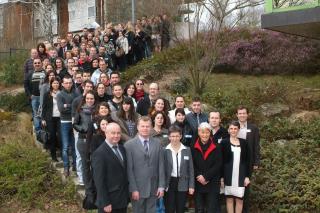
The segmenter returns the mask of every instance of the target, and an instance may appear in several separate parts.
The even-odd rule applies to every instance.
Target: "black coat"
[[[253,166],[259,166],[260,164],[260,140],[259,129],[255,125],[251,123],[247,123],[247,129],[248,131],[246,137],[246,141],[247,141],[250,152],[250,163],[249,161],[250,169],[250,173],[252,173]]]
[[[203,153],[200,139],[197,139],[195,143],[191,146],[191,150],[193,158],[194,170],[194,174],[195,178],[200,175],[204,177],[206,181],[209,181],[209,184],[203,185],[196,180],[195,183],[195,190],[198,190],[200,192],[208,192],[212,190],[216,185],[220,183],[221,172],[222,160],[222,156],[221,149],[219,145],[213,142],[211,137],[208,145],[208,149]]]
[[[50,91],[44,94],[43,101],[42,110],[41,119],[47,121],[45,122],[51,121],[52,117],[53,109],[53,98],[50,93]]]
[[[221,143],[222,139],[228,138],[229,137],[229,133],[228,132],[224,127],[220,127],[217,132],[213,135],[214,134],[211,134],[213,139],[214,139],[214,142],[219,143]]]
[[[223,162],[222,173],[224,180],[225,185],[231,186],[232,179],[233,163],[233,154],[231,150],[231,147],[230,138],[227,138],[223,140],[222,139],[221,146],[223,158]],[[249,165],[250,159],[250,152],[248,144],[244,139],[239,139],[240,143],[241,152],[240,156],[239,177],[239,186],[244,187],[244,181],[245,177],[250,177],[250,169]]]
[[[128,204],[129,200],[128,177],[127,178],[126,153],[124,147],[121,145],[119,145],[119,150],[123,158],[123,164],[120,163],[120,161],[115,154],[111,149],[107,143],[103,143],[92,155],[92,160],[93,176],[97,191],[97,195],[96,204],[100,212],[106,206],[111,204],[113,209],[117,209],[126,208]]]
[[[192,143],[192,139],[193,133],[191,128],[187,122],[185,121],[182,123],[181,123],[177,121],[176,121],[172,124],[178,126],[182,131],[182,137],[181,141],[185,146],[190,147],[190,146]]]

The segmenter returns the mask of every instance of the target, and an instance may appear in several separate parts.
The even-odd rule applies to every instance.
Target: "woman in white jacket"
[[[119,34],[117,39],[116,42],[116,61],[117,67],[120,71],[124,71],[126,68],[127,64],[126,59],[126,55],[127,55],[129,50],[128,39],[124,36],[122,31],[119,31],[118,34]]]

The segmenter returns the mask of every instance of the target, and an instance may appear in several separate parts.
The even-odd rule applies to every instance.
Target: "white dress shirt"
[[[246,140],[247,132],[247,123],[246,121],[242,127],[240,126],[240,129],[238,134],[238,138],[242,138],[242,139]],[[239,124],[241,125],[241,123]]]
[[[179,149],[177,153],[175,152],[170,143],[170,144],[166,146],[166,149],[169,149],[171,151],[172,159],[172,167],[171,177],[179,177],[180,175],[181,158],[181,151],[184,149],[188,149],[182,144],[181,144]]]

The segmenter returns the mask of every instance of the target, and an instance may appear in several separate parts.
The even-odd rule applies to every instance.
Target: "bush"
[[[293,141],[289,141],[283,144],[280,144],[273,142],[262,141],[262,158],[261,163],[262,167],[258,170],[252,179],[252,193],[250,197],[253,201],[254,209],[259,209],[265,212],[319,212],[320,210],[320,174],[320,169],[319,165],[320,161],[320,153],[319,144],[314,140],[305,138]],[[319,142],[320,138],[317,139]]]
[[[168,70],[172,70],[174,69],[183,63],[183,60],[186,56],[187,50],[185,45],[179,45],[179,46],[165,50],[160,53],[154,54],[153,59],[146,59],[138,63],[137,65],[129,67],[123,75],[122,78],[125,81],[131,81],[136,79],[140,77],[140,76],[144,76],[145,79],[149,81],[157,80],[161,79],[164,74],[168,72]]]
[[[1,62],[0,69],[0,81],[4,83],[6,85],[18,84],[22,84],[24,79],[23,66],[25,61],[27,57],[26,54],[14,54],[14,55],[7,58],[3,61]]]
[[[75,186],[69,183],[66,185],[62,183],[60,177],[50,165],[47,154],[38,149],[34,144],[34,139],[31,133],[32,129],[30,118],[27,114],[18,114],[18,121],[4,124],[0,122],[0,126],[4,134],[2,134],[3,139],[0,143],[0,202],[1,206],[6,203],[14,200],[16,202],[27,208],[37,206],[42,209],[50,202],[67,203],[76,203],[75,192]],[[19,130],[19,134],[14,134],[18,128]]]
[[[6,94],[0,95],[0,108],[2,108],[6,110],[7,111],[20,112],[24,111],[28,111],[30,110],[27,98],[25,94],[23,93],[18,93],[17,95],[13,96],[9,94]]]
[[[319,56],[319,50],[320,48],[318,43],[309,39],[293,36],[275,32],[260,30],[253,30],[249,31],[249,35],[243,33],[243,29],[239,31],[234,31],[234,40],[229,40],[226,44],[226,48],[223,49],[219,62],[219,71],[223,72],[225,67],[229,71],[238,72],[248,74],[281,74],[304,73],[319,73],[319,67],[320,63]],[[237,34],[239,36],[235,39]]]
[[[169,89],[171,93],[176,94],[183,94],[187,92],[190,88],[190,83],[191,85],[189,78],[188,78],[184,76],[176,80],[171,84],[170,83]]]

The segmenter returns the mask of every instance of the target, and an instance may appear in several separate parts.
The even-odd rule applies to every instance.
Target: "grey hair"
[[[210,131],[212,130],[212,128],[209,123],[205,122],[203,122],[198,126],[198,130],[202,130],[207,129]]]

